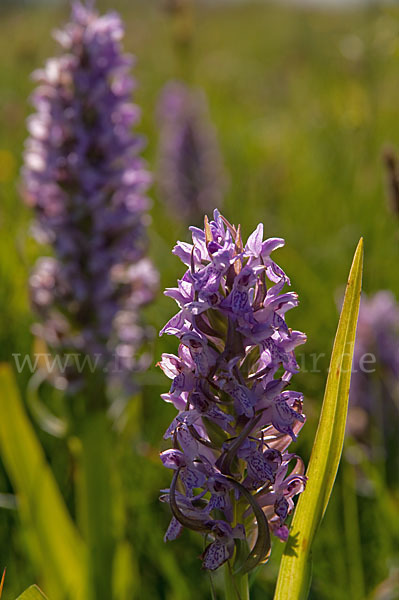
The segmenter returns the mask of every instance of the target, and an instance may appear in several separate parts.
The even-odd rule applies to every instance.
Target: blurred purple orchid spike
[[[167,206],[184,220],[192,222],[199,222],[205,212],[212,210],[215,205],[221,205],[226,186],[226,180],[216,134],[209,118],[205,95],[199,91],[193,90],[182,83],[174,82],[166,85],[161,95],[158,110],[160,133],[157,183],[160,196]]]
[[[205,219],[205,230],[191,227],[193,244],[178,242],[173,251],[188,268],[176,288],[167,289],[165,293],[176,300],[181,310],[160,331],[179,338],[178,355],[164,354],[159,366],[172,381],[170,392],[162,397],[176,407],[178,414],[166,432],[165,439],[172,439],[172,448],[161,453],[163,464],[174,471],[172,485],[161,498],[170,504],[173,516],[164,540],[174,540],[185,527],[202,532],[210,542],[203,554],[203,568],[214,570],[232,557],[237,547],[235,568],[245,573],[266,560],[270,551],[269,527],[280,540],[287,540],[289,532],[285,520],[294,507],[293,497],[303,491],[305,485],[304,466],[299,456],[287,450],[291,442],[296,440],[305,420],[302,410],[303,395],[288,389],[292,375],[299,370],[293,349],[307,340],[305,335],[288,327],[285,320],[285,312],[298,304],[297,294],[282,290],[290,281],[281,268],[271,259],[270,254],[285,243],[280,237],[263,240],[263,224],[258,225],[244,246],[239,228],[234,228],[216,209],[213,222]]]
[[[108,372],[107,378],[127,376],[126,381],[130,381],[130,374],[138,366],[137,352],[147,334],[138,320],[138,308],[151,300],[157,285],[158,275],[145,255],[147,246],[148,202],[145,194],[151,178],[138,154],[143,141],[130,130],[139,120],[139,108],[129,100],[135,84],[129,74],[133,59],[122,53],[123,24],[116,12],[99,16],[90,5],[73,2],[71,22],[54,34],[65,53],[47,61],[44,68],[32,74],[39,85],[31,98],[37,112],[27,120],[30,137],[27,141],[23,171],[24,197],[27,203],[35,209],[34,233],[38,241],[53,246],[54,256],[39,259],[30,280],[32,302],[43,322],[34,329],[56,353],[74,352],[97,358],[98,365]],[[81,381],[76,370],[68,367],[57,382],[64,387]]]
[[[398,482],[399,462],[399,440],[398,436],[399,406],[399,305],[390,291],[380,291],[369,297],[362,297],[360,307],[352,371],[348,420],[347,431],[371,450],[377,451],[380,457],[382,452],[384,462],[387,466],[387,475],[389,480]]]

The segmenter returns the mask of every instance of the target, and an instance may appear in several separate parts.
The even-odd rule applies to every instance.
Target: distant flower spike
[[[161,453],[163,464],[174,471],[173,483],[161,498],[171,505],[173,517],[164,540],[174,540],[185,527],[202,532],[210,542],[202,556],[204,568],[214,570],[232,557],[236,540],[257,540],[247,559],[241,566],[243,573],[266,560],[270,551],[269,527],[280,540],[287,540],[289,531],[284,522],[295,506],[292,498],[303,491],[306,482],[303,461],[286,449],[296,438],[305,420],[302,410],[303,394],[286,390],[293,374],[299,370],[293,349],[307,340],[303,333],[289,329],[285,321],[285,312],[298,304],[297,294],[282,291],[289,279],[270,257],[271,252],[285,243],[279,238],[263,239],[263,225],[259,225],[244,246],[239,228],[233,226],[216,210],[210,223],[206,217],[204,230],[191,226],[193,244],[178,242],[174,252],[188,268],[177,287],[165,292],[178,303],[180,310],[160,332],[177,336],[180,342],[178,355],[164,354],[159,366],[173,382],[169,393],[162,396],[165,401],[173,403],[179,412],[165,434],[165,439],[171,439],[174,447]]]
[[[161,199],[183,219],[193,222],[199,222],[205,212],[213,209],[215,205],[221,205],[226,185],[226,181],[215,130],[210,122],[204,94],[177,82],[166,84],[162,93],[158,110],[160,132],[159,151],[158,186]]]
[[[100,16],[89,6],[74,2],[71,20],[62,31],[56,32],[56,38],[65,51],[61,56],[48,60],[44,68],[33,74],[39,85],[32,97],[37,112],[28,119],[29,138],[26,145],[23,173],[25,199],[36,211],[34,232],[39,242],[52,245],[55,257],[40,258],[30,279],[32,302],[44,323],[35,329],[56,352],[80,352],[90,356],[98,356],[102,367],[121,375],[130,373],[136,366],[137,351],[146,335],[138,319],[138,308],[152,299],[157,283],[157,274],[145,255],[147,243],[146,231],[148,202],[145,194],[151,178],[138,154],[143,141],[131,132],[131,127],[138,122],[139,110],[129,99],[134,83],[128,72],[133,59],[122,53],[120,42],[123,36],[123,26],[116,12]],[[78,375],[72,368],[60,382],[64,385],[79,381]]]
[[[364,445],[371,452],[383,453],[389,483],[397,485],[399,469],[399,444],[398,431],[399,409],[399,305],[391,291],[381,290],[369,297],[365,296],[361,298],[354,353],[347,429],[349,433]]]

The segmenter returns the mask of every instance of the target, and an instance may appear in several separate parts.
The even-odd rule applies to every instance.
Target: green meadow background
[[[176,52],[172,20],[156,1],[101,0],[99,8],[119,10],[126,24],[125,48],[136,55],[137,101],[143,110],[139,130],[147,139],[145,156],[152,171],[156,163],[158,134],[155,113],[159,92],[166,81],[180,76],[205,90],[230,182],[222,211],[232,223],[241,223],[245,238],[262,221],[267,236],[284,236],[287,245],[274,257],[290,276],[302,303],[288,315],[289,326],[307,332],[308,341],[301,357],[303,372],[295,377],[295,389],[304,390],[308,421],[294,450],[308,459],[317,424],[341,296],[355,247],[361,235],[365,241],[364,290],[368,295],[380,289],[398,290],[398,219],[388,210],[382,152],[387,142],[399,149],[399,8],[371,6],[328,11],[265,3],[232,5],[217,2],[196,6],[191,49]],[[68,20],[68,6],[2,6],[0,2],[0,360],[13,363],[12,353],[32,353],[31,314],[27,290],[28,273],[41,250],[28,233],[32,215],[18,197],[18,179],[32,84],[30,73],[57,50],[50,31]],[[120,432],[117,453],[118,473],[124,485],[128,536],[134,550],[129,568],[133,578],[132,600],[204,600],[210,598],[208,578],[197,556],[203,551],[200,536],[186,531],[178,541],[165,545],[162,539],[169,520],[168,507],[158,502],[159,489],[168,486],[171,473],[161,467],[157,453],[165,446],[161,438],[175,411],[158,397],[170,383],[155,366],[141,376],[142,393],[131,401],[126,422]],[[395,600],[399,594],[394,582],[399,576],[398,487],[387,487],[384,461],[368,463],[362,450],[349,440],[332,498],[314,546],[313,580],[310,600]],[[41,582],[16,510],[9,507],[12,488],[0,458],[0,569],[8,567],[3,600],[13,600],[28,584]],[[160,272],[161,288],[173,286],[183,267],[170,252],[176,239],[187,239],[186,226],[164,206],[153,185],[149,252]],[[74,514],[73,440],[54,439],[34,425],[70,510]],[[272,598],[282,546],[277,540],[269,563],[257,572],[252,589],[253,600]],[[174,303],[160,294],[146,312],[146,319],[156,332],[175,311]],[[176,339],[154,337],[152,345],[155,365],[163,351],[174,352]],[[17,379],[24,397],[30,374],[23,372]],[[63,399],[47,390],[47,399],[56,407]],[[316,372],[312,369],[314,355],[319,355]]]

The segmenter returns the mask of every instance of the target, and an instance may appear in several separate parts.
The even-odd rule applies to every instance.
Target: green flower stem
[[[85,413],[76,424],[76,431],[81,443],[80,478],[78,484],[79,501],[78,508],[80,513],[79,520],[82,527],[87,547],[87,568],[88,586],[90,593],[88,600],[109,600],[112,596],[112,571],[115,546],[112,505],[112,441],[109,421],[101,397],[97,396],[97,407],[94,406],[92,391],[90,389],[89,397],[82,400],[86,402],[86,409]]]
[[[224,569],[225,595],[225,600],[249,600],[250,598],[249,594],[248,575],[233,575],[232,568],[230,562],[226,562]]]
[[[185,82],[190,82],[192,78],[192,74],[193,70],[192,65],[193,41],[194,33],[194,20],[192,0],[183,0],[179,5],[172,13],[172,37],[175,50],[176,64],[176,69],[178,78]]]

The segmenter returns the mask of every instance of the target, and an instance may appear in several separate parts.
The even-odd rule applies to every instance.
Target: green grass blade
[[[308,482],[305,490],[299,499],[292,523],[291,530],[281,562],[274,600],[302,600],[307,597],[311,574],[310,551],[315,534],[327,507],[338,468],[343,446],[347,411],[352,360],[360,298],[363,261],[363,240],[361,239],[357,247],[350,272],[332,353],[321,414],[314,444],[307,472]]]
[[[29,531],[36,564],[41,570],[51,595],[73,600],[85,598],[85,547],[69,515],[45,456],[23,407],[10,365],[1,364],[0,369],[0,446],[1,456],[18,497],[21,520]]]
[[[47,600],[47,598],[46,597],[36,585],[32,585],[20,595],[17,599],[18,600]]]
[[[6,569],[4,569],[3,572],[2,577],[0,583],[0,597],[1,599],[4,584]]]

